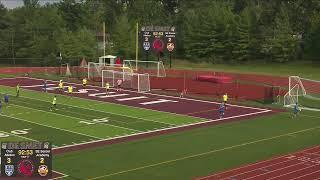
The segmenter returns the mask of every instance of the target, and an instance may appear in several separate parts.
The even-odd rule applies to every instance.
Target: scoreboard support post
[[[169,52],[169,58],[170,68],[171,70],[172,64],[172,54],[173,53]]]
[[[139,34],[138,21],[136,24],[136,71],[138,71],[138,53],[139,49],[138,48],[139,42],[138,44],[139,38]]]

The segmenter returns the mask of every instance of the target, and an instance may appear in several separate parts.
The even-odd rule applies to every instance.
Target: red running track
[[[274,158],[269,160],[263,161],[222,172],[204,177],[199,178],[196,180],[260,180],[316,180],[320,180],[320,146],[316,146],[302,151]]]

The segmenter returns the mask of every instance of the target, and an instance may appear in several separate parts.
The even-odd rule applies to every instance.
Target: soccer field
[[[159,102],[155,94],[139,94],[139,96],[151,96],[153,100],[126,104],[132,97],[121,97],[124,101],[117,101],[118,96],[113,96],[106,98],[99,98],[103,94],[97,91],[98,96],[85,95],[81,93],[70,96],[58,94],[57,110],[49,111],[52,99],[57,90],[53,88],[49,90],[50,93],[41,92],[41,81],[32,80],[24,78],[12,78],[9,82],[3,79],[0,89],[2,95],[6,93],[10,94],[10,102],[9,107],[4,106],[0,118],[0,137],[2,142],[9,141],[44,141],[49,140],[53,143],[55,156],[53,166],[59,173],[56,178],[62,177],[73,179],[125,179],[129,178],[138,179],[145,176],[160,179],[171,177],[188,178],[211,173],[212,168],[222,169],[259,158],[266,157],[281,152],[287,152],[281,147],[277,152],[255,155],[249,158],[250,152],[254,151],[264,143],[272,147],[279,147],[278,141],[282,141],[289,137],[294,137],[299,142],[313,135],[319,136],[319,121],[314,121],[318,116],[311,113],[307,124],[296,123],[283,129],[291,120],[286,113],[270,116],[278,112],[265,109],[234,105],[229,106],[229,115],[222,119],[218,118],[216,106],[220,103],[183,99],[176,99],[166,95],[166,101]],[[212,163],[212,158],[216,158],[218,162],[227,161],[240,155],[249,149],[248,153],[243,154],[244,159],[236,163],[228,162],[219,167]],[[199,103],[192,109],[169,109],[171,103],[191,106],[190,102]],[[23,87],[19,98],[15,97],[15,87],[10,87],[19,82]],[[294,148],[304,147],[305,142],[313,145],[314,141],[306,141],[299,146],[294,143]],[[254,121],[237,122],[241,119],[247,119],[255,117]],[[155,171],[159,168],[164,174],[160,175]],[[129,95],[129,90],[113,94],[124,94],[124,92]],[[285,120],[277,122],[277,116]],[[185,160],[195,165],[184,164]],[[176,168],[171,169],[166,165],[172,165]],[[208,126],[216,123],[221,124],[216,126]],[[226,125],[221,123],[235,121]],[[183,173],[187,168],[190,173]],[[85,170],[87,166],[94,169]],[[190,167],[197,169],[191,172]],[[101,91],[100,87],[89,87],[95,88]],[[74,84],[77,90],[81,88]],[[153,106],[144,106],[149,103]],[[220,154],[224,157],[216,157]],[[158,102],[153,104],[147,102]],[[195,128],[202,126],[206,128]],[[138,97],[135,93],[133,97]],[[172,171],[176,169],[178,173]]]

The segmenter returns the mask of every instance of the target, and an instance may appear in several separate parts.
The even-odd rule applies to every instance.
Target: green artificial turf
[[[235,122],[211,127],[195,129],[190,131],[177,133],[119,144],[112,145],[95,149],[60,155],[56,156],[54,161],[57,169],[78,178],[82,179],[93,178],[103,176],[100,179],[189,179],[232,168],[248,163],[270,158],[277,155],[291,152],[315,145],[319,144],[320,132],[320,124],[319,113],[306,113],[296,119],[292,119],[289,113],[283,113],[279,115],[257,118],[254,120],[239,122]],[[83,171],[83,165],[93,167],[89,171]],[[80,164],[73,164],[76,160]]]

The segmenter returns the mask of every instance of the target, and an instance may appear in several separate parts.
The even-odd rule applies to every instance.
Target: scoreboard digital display
[[[42,178],[49,179],[52,175],[52,146],[50,142],[1,142],[1,170],[0,179],[4,177],[8,178],[9,177],[24,178],[28,177],[35,178]]]
[[[173,26],[143,26],[142,28],[141,26],[142,41],[143,49],[148,52],[148,51],[152,49],[156,54],[163,53],[165,49],[166,50],[170,53],[175,50],[175,46],[176,28]]]

